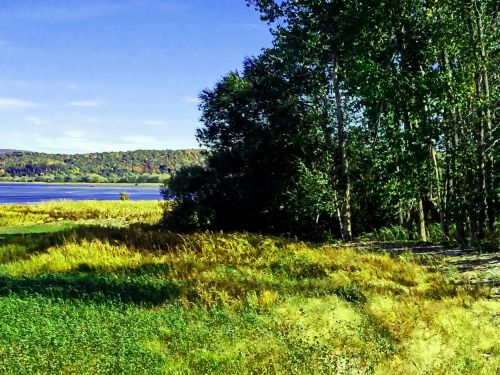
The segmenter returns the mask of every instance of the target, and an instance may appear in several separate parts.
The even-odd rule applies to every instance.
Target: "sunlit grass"
[[[306,374],[496,374],[500,366],[499,301],[486,300],[487,290],[450,281],[447,276],[431,272],[405,255],[397,257],[328,245],[317,245],[248,233],[227,234],[217,233],[180,234],[165,232],[158,227],[140,223],[151,223],[162,214],[150,203],[153,213],[147,213],[147,206],[120,206],[125,202],[113,202],[95,210],[93,204],[78,209],[84,220],[70,220],[74,203],[54,203],[26,208],[32,215],[48,219],[40,224],[27,219],[12,227],[0,243],[0,373],[59,373],[98,374],[121,373],[146,374],[220,373],[241,374],[261,373]],[[56,221],[61,217],[71,225]],[[19,205],[15,212],[23,212]]]
[[[172,203],[167,202],[149,201],[125,201],[121,202],[109,201],[84,201],[80,202],[72,201],[51,201],[51,202],[29,205],[0,205],[0,228],[4,227],[20,225],[28,225],[48,223],[60,221],[74,221],[79,222],[91,220],[116,220],[127,223],[139,222],[146,223],[154,223],[159,221],[162,216],[164,206]]]

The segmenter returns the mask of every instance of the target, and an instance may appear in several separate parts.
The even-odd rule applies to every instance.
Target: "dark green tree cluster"
[[[493,0],[389,0],[385,1],[297,0],[248,0],[269,24],[274,36],[273,47],[257,58],[246,61],[243,71],[228,74],[212,89],[200,94],[203,126],[198,132],[198,141],[211,150],[206,168],[191,168],[179,172],[170,185],[179,202],[173,217],[178,216],[177,224],[189,228],[244,229],[312,236],[335,235],[347,240],[385,225],[400,225],[414,232],[418,240],[427,241],[429,223],[439,223],[443,237],[477,243],[494,236],[499,202],[498,129],[496,109],[499,102],[498,82],[500,61],[498,52],[499,28],[498,5]]]
[[[180,168],[192,165],[201,165],[203,161],[203,156],[200,150],[141,150],[125,152],[114,152],[79,154],[48,154],[32,152],[5,150],[0,156],[0,181],[41,182],[72,182],[95,183],[105,182],[116,183],[159,183],[167,178]]]
[[[317,88],[317,82],[308,83],[306,72],[296,71],[284,75],[285,64],[270,53],[259,58],[246,60],[243,74],[233,72],[224,77],[213,90],[206,90],[201,95],[202,120],[206,126],[198,131],[197,137],[201,144],[211,150],[206,166],[180,170],[168,185],[181,203],[171,219],[176,226],[192,228],[265,230],[273,232],[301,234],[318,234],[330,229],[336,223],[331,220],[335,210],[335,196],[330,186],[331,166],[330,161],[335,155],[323,151],[330,140],[317,130],[318,124],[324,121],[324,113],[320,113],[304,98]]]

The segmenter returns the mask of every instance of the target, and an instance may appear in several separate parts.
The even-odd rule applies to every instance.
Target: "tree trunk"
[[[482,83],[482,76],[480,72],[480,66],[477,65],[480,59],[477,49],[478,39],[476,26],[477,26],[476,0],[472,0],[470,6],[470,11],[467,15],[467,28],[470,51],[475,63],[474,68],[474,101],[470,107],[469,112],[473,114],[472,119],[474,125],[473,129],[475,165],[469,160],[467,162],[466,184],[469,192],[468,207],[468,216],[469,226],[473,243],[478,244],[483,237],[483,232],[486,215],[486,205],[483,198],[486,187],[485,185],[484,160],[484,118],[483,114],[481,89]]]
[[[480,6],[476,0],[473,4],[474,9],[477,39],[477,44],[479,48],[479,60],[480,68],[479,77],[480,75],[479,84],[480,110],[483,115],[481,119],[482,130],[481,159],[481,171],[482,198],[484,209],[483,215],[488,221],[488,228],[491,234],[493,234],[495,223],[495,191],[493,177],[494,164],[493,153],[489,154],[486,151],[490,149],[493,140],[492,133],[492,112],[490,106],[490,93],[489,76],[487,66],[487,54],[484,42],[484,33],[482,17]]]
[[[443,192],[441,186],[442,180],[437,157],[437,153],[435,148],[432,144],[430,147],[430,151],[433,162],[434,172],[435,175],[436,191],[440,219],[441,231],[447,238],[449,234],[448,231],[447,217],[446,214],[445,204],[443,196]]]
[[[461,218],[456,221],[456,237],[455,237],[457,242],[463,245],[466,241],[465,240],[465,230],[463,222]]]
[[[453,204],[455,191],[454,187],[456,172],[456,151],[453,143],[453,139],[455,135],[456,120],[453,115],[451,86],[452,74],[449,63],[448,55],[444,46],[441,51],[441,62],[442,68],[446,76],[446,84],[445,95],[446,99],[444,109],[443,119],[445,147],[445,167],[444,184],[445,186],[442,200],[443,202],[443,207],[441,207],[443,214],[440,213],[441,225],[443,234],[448,238],[450,237],[449,228],[449,221],[453,216]]]
[[[459,151],[468,147],[463,141],[468,141],[464,134],[464,116],[462,112],[458,110],[456,111],[453,123],[453,132],[452,141],[453,149],[451,165],[452,175],[453,180],[452,187],[451,202],[453,219],[456,227],[455,237],[457,242],[463,245],[466,243],[465,221],[467,217],[466,201],[467,195],[465,191],[466,183],[466,177],[467,173],[463,173],[463,169],[467,169],[467,162],[464,163],[464,156]]]
[[[331,74],[333,83],[336,107],[336,113],[338,137],[340,157],[340,182],[341,220],[341,225],[342,239],[349,242],[352,238],[351,213],[351,206],[349,170],[348,164],[346,142],[346,135],[340,88],[338,76],[338,63],[336,57],[333,55],[332,64],[332,70]]]
[[[417,205],[418,216],[417,229],[418,240],[421,242],[427,242],[427,236],[425,218],[425,214],[423,202],[423,199],[419,199]]]
[[[487,208],[487,191],[485,157],[485,122],[484,117],[485,115],[482,109],[482,104],[480,104],[478,110],[476,127],[475,131],[476,145],[476,174],[473,188],[474,190],[474,199],[475,203],[473,208],[476,210],[477,226],[477,232],[476,236],[478,240],[482,240],[484,237],[484,232]],[[482,83],[482,75],[478,73],[476,79],[477,100],[481,103],[482,99],[481,89]]]
[[[477,212],[478,214],[477,201],[476,197],[477,197],[475,185],[474,176],[472,170],[472,162],[468,162],[466,165],[466,185],[469,189],[468,195],[466,193],[467,203],[467,218],[470,232],[473,244],[479,244],[479,230]]]
[[[487,151],[485,154],[485,169],[486,197],[486,207],[488,223],[488,227],[491,237],[493,237],[495,229],[496,207],[497,207],[496,200],[497,195],[495,190],[494,169],[495,161],[493,153],[495,140],[493,134],[493,121],[491,111],[489,107],[490,105],[490,93],[488,72],[487,72],[486,67],[483,72],[483,78],[485,95],[485,99],[487,103],[486,113],[485,146]]]

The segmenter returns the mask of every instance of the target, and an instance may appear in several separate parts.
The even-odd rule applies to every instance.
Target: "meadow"
[[[488,289],[460,280],[460,275],[442,259],[422,259],[408,252],[393,254],[362,250],[353,245],[315,244],[249,233],[203,233],[181,234],[163,231],[159,224],[167,202],[53,202],[34,205],[0,206],[0,374],[411,374],[496,374],[500,369],[500,301],[490,298]]]

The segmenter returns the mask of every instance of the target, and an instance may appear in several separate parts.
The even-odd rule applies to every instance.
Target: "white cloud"
[[[9,148],[53,153],[70,153],[68,154],[111,151],[127,151],[141,149],[177,149],[194,148],[198,147],[197,143],[190,137],[178,138],[165,140],[166,137],[156,136],[131,135],[124,137],[117,137],[112,135],[82,132],[75,130],[68,130],[55,133],[43,131],[35,131],[32,136],[27,139],[26,134],[21,132],[7,132],[4,137],[0,139],[0,148]]]
[[[45,123],[43,120],[38,117],[34,116],[29,116],[25,118],[25,121],[30,124],[35,125],[41,125]]]
[[[135,136],[129,136],[121,137],[119,141],[123,146],[128,147],[128,149],[134,149],[147,148],[160,149],[165,148],[165,141],[152,136],[137,135]]]
[[[85,138],[85,133],[81,131],[77,130],[67,130],[62,132],[63,136],[67,137],[71,139],[81,139]]]
[[[33,102],[20,99],[3,97],[0,97],[0,109],[20,109],[31,108],[39,106],[41,104]]]
[[[93,117],[89,117],[91,118],[84,118],[83,121],[89,123],[94,124],[101,123],[103,120],[99,118]]]
[[[197,122],[168,118],[158,114],[154,114],[140,118],[104,116],[97,118],[76,113],[28,113],[21,116],[14,111],[11,116],[6,112],[3,116],[5,125],[0,120],[0,130],[4,130],[0,139],[0,148],[29,150],[43,152],[76,153],[111,151],[121,151],[143,149],[170,149],[193,148],[198,146],[193,134]],[[163,121],[166,125],[147,126],[144,121]]]
[[[82,101],[78,101],[70,102],[69,101],[68,106],[75,107],[90,108],[94,107],[98,107],[102,105],[102,102],[93,100],[86,100]]]

